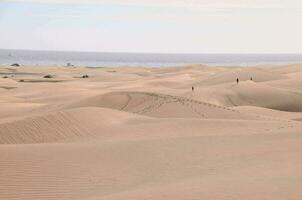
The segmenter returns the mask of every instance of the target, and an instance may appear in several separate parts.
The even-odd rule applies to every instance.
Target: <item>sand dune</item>
[[[288,198],[299,199],[300,189],[299,181],[302,175],[300,170],[301,134],[288,132],[280,134],[267,133],[243,136],[202,136],[175,138],[151,139],[128,141],[113,141],[106,143],[100,141],[64,144],[20,145],[1,145],[0,150],[2,159],[0,168],[2,173],[0,189],[1,198],[6,199],[138,199],[146,197],[150,199],[176,199],[197,198],[201,197],[209,199],[216,198],[229,199],[234,197],[239,198],[257,199],[265,196],[274,199],[280,199]]]
[[[157,93],[137,92],[116,92],[112,93],[109,93],[87,99],[72,106],[79,107],[85,107],[89,106],[100,107],[105,107],[109,108],[148,116],[164,118],[213,118],[236,119],[243,119],[249,117],[242,114],[235,110],[225,107],[199,101],[183,97],[169,95]]]
[[[23,200],[79,199],[88,200],[150,199],[154,200],[213,199],[229,200],[233,199],[266,200],[302,199],[300,190],[302,183],[301,160],[302,144],[302,90],[300,78],[302,74],[301,64],[286,66],[228,67],[210,67],[199,65],[165,68],[105,68],[63,67],[52,66],[38,67],[28,66],[16,68],[6,66],[0,67],[0,74],[9,74],[8,78],[0,78],[0,199]],[[55,76],[54,80],[65,80],[62,82],[40,82],[47,73]],[[236,76],[240,78],[240,84],[235,83]],[[81,78],[86,73],[90,78]],[[19,83],[20,79],[29,80]],[[249,80],[252,75],[253,81]]]
[[[235,106],[252,106],[261,107],[283,111],[300,112],[302,108],[300,103],[302,99],[302,93],[296,90],[283,88],[281,87],[275,86],[270,83],[259,83],[251,81],[243,81],[237,85],[236,83],[230,84],[210,86],[205,88],[200,88],[201,92],[195,95],[194,94],[194,98],[200,100],[208,102],[213,102],[218,105],[230,107]]]
[[[239,106],[232,108],[243,113],[252,113],[258,115],[271,117],[277,119],[277,118],[281,119],[296,120],[302,118],[302,113],[300,112],[289,112],[276,110],[264,108],[263,107],[247,106]]]
[[[275,72],[271,70],[267,70],[266,68],[228,68],[223,71],[218,73],[214,73],[211,75],[198,82],[197,82],[193,84],[197,86],[208,85],[214,85],[219,84],[234,83],[238,77],[241,81],[246,81],[251,79],[252,78],[254,82],[263,82],[275,80],[285,79],[286,77],[285,75],[279,72]]]
[[[79,109],[75,109],[57,112],[52,114],[39,116],[29,117],[25,119],[0,124],[0,142],[3,144],[17,144],[40,143],[49,143],[63,141],[71,141],[80,138],[92,136],[96,132],[98,132],[98,128],[103,129],[100,134],[114,124],[120,124],[120,122],[132,117],[130,114],[103,109],[91,108],[81,108]]]
[[[302,110],[301,102],[302,96],[300,93],[290,91],[275,87],[272,87],[264,84],[252,82],[253,81],[249,81],[238,84],[240,85],[235,85],[229,90],[233,92],[226,96],[229,105],[238,106],[244,105],[248,105],[264,107],[278,110],[287,111],[298,112]]]
[[[165,117],[167,119],[145,117],[140,115],[105,108],[93,107],[86,107],[62,111],[47,115],[36,116],[10,122],[5,122],[0,124],[0,140],[2,144],[28,144],[74,142],[78,142],[82,140],[88,140],[101,139],[102,141],[115,140],[134,140],[137,138],[161,138],[173,136],[176,137],[184,137],[200,135],[204,136],[209,135],[227,135],[246,134],[243,132],[255,133],[260,132],[283,131],[282,129],[294,130],[300,127],[299,124],[280,118],[272,118],[250,115],[243,116],[236,112],[237,119],[226,121],[223,119],[205,119],[180,118],[178,119]],[[181,129],[185,127],[191,131],[187,134],[186,130]],[[122,134],[123,130],[130,134],[124,135]],[[269,124],[270,129],[262,128]],[[163,129],[167,132],[160,133]],[[238,119],[241,117],[245,117],[245,119]],[[262,124],[263,126],[257,127]],[[250,117],[249,121],[247,117]],[[162,114],[167,115],[167,113]]]

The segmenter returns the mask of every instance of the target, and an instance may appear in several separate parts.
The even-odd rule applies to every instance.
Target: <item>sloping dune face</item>
[[[296,91],[292,91],[288,89],[284,89],[279,87],[273,87],[265,84],[252,82],[253,81],[248,81],[238,84],[240,85],[233,85],[227,89],[221,90],[217,92],[218,99],[221,99],[221,101],[224,105],[233,106],[255,106],[268,108],[277,110],[295,112],[302,112],[302,94]]]
[[[301,82],[298,77],[299,71],[296,66],[294,72],[292,72],[294,66],[282,67],[270,67],[245,68],[235,68],[225,69],[221,71],[215,72],[208,76],[200,79],[203,79],[189,84],[195,85],[200,89],[200,93],[194,95],[193,98],[196,99],[209,102],[228,107],[233,106],[252,106],[261,107],[283,111],[296,112],[302,111],[301,100],[302,100],[301,89]],[[235,83],[237,78],[239,79],[239,84]],[[289,69],[288,74],[286,71],[287,67]],[[187,89],[190,85],[186,83]]]
[[[126,200],[139,199],[158,200],[211,199],[228,200],[238,199],[257,200],[282,200],[286,199],[301,200],[302,172],[302,111],[302,89],[301,85],[302,65],[282,66],[232,67],[211,67],[195,65],[186,67],[156,68],[126,68],[42,67],[25,66],[17,68],[6,66],[0,68],[0,73],[10,76],[0,79],[0,200],[75,200]],[[55,81],[44,81],[43,75],[54,75]],[[236,83],[237,76],[241,81]],[[80,78],[87,74],[88,78]]]
[[[0,124],[0,139],[1,143],[6,144],[17,144],[46,143],[50,143],[60,141],[69,141],[75,138],[89,136],[90,132],[87,131],[88,129],[84,127],[87,125],[87,120],[92,119],[88,116],[92,114],[99,115],[97,110],[90,111],[86,109],[77,110],[65,111],[52,114],[33,117],[28,118],[12,122]],[[89,123],[91,129],[93,124],[94,123]]]
[[[56,112],[48,115],[41,115],[33,117],[28,117],[28,118],[0,124],[0,142],[3,144],[31,144],[44,143],[67,142],[72,142],[87,138],[100,135],[100,136],[105,135],[116,127],[125,123],[129,120],[136,118],[133,115],[113,110],[94,108],[77,108],[79,109],[74,109]]]

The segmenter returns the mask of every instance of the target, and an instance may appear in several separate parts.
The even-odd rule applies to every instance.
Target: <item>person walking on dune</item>
[[[192,86],[192,92],[194,92],[194,86]]]
[[[236,79],[237,85],[239,82],[239,78]]]

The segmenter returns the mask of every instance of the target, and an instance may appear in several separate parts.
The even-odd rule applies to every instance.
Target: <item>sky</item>
[[[0,0],[0,49],[21,49],[44,50],[77,51],[117,52],[185,53],[302,53],[302,0],[296,0]]]

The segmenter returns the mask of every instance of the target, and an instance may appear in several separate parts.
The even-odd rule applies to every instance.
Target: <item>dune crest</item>
[[[248,118],[246,115],[242,114],[235,110],[229,108],[208,103],[184,97],[170,95],[157,93],[139,92],[112,92],[114,93],[109,93],[90,98],[75,104],[72,106],[79,107],[85,107],[89,106],[110,108],[127,112],[154,117],[167,118],[201,118],[208,119],[213,118],[236,119],[241,119]]]

